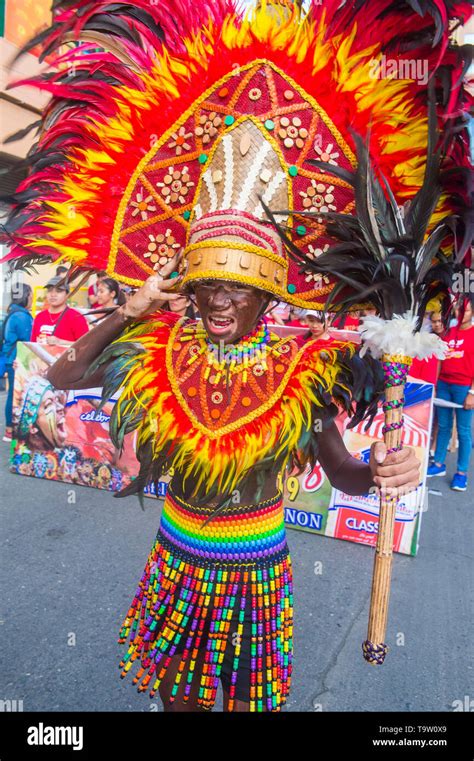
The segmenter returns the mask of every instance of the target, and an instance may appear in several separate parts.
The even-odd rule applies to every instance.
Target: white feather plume
[[[361,357],[369,350],[374,358],[379,358],[384,354],[399,354],[420,359],[424,359],[435,355],[439,360],[444,358],[448,347],[446,343],[435,334],[424,329],[416,332],[417,317],[409,311],[402,315],[396,315],[390,320],[385,320],[373,315],[368,315],[362,318],[361,336],[363,344],[360,353]]]

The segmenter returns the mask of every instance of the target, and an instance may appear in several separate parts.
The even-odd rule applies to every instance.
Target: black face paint
[[[269,295],[262,291],[253,287],[220,280],[198,282],[194,287],[194,291],[198,309],[206,331],[213,342],[218,343],[222,341],[226,344],[234,343],[252,331],[259,321],[269,302]]]

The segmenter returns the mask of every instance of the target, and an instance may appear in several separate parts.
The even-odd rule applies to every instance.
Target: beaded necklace
[[[266,355],[267,347],[270,341],[270,334],[266,321],[263,317],[252,332],[242,337],[237,343],[225,345],[221,341],[220,345],[213,342],[209,337],[201,323],[194,327],[190,328],[185,327],[183,332],[193,334],[188,336],[183,335],[180,340],[185,341],[195,339],[198,343],[190,347],[190,357],[187,362],[188,366],[193,364],[200,357],[205,354],[208,365],[204,374],[204,378],[216,386],[225,373],[228,377],[242,372],[242,383],[247,383],[248,369],[253,368],[255,374],[262,375],[267,369]],[[211,377],[211,370],[215,371]]]

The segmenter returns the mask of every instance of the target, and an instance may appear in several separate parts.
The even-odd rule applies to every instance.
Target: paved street
[[[23,711],[149,711],[150,697],[136,693],[129,677],[121,682],[117,665],[123,650],[116,642],[119,626],[127,610],[157,530],[162,502],[147,500],[143,513],[136,498],[116,499],[107,492],[10,474],[7,461],[9,445],[0,442],[1,479],[0,632],[2,646],[1,699],[23,700]],[[429,488],[441,491],[441,496],[429,495],[429,504],[422,523],[418,557],[395,556],[387,641],[392,647],[383,667],[369,667],[361,656],[361,643],[366,634],[373,556],[373,549],[288,529],[295,575],[295,645],[294,678],[288,711],[452,711],[454,706],[474,699],[472,637],[474,626],[473,583],[474,466],[471,471],[471,490],[463,494],[449,490],[449,476],[454,468],[452,455],[448,462],[448,477],[429,479]],[[323,574],[314,574],[315,562],[322,561]]]

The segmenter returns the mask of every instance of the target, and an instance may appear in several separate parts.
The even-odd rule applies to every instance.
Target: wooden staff
[[[398,499],[396,495],[387,495],[382,488],[380,499],[380,510],[378,531],[374,562],[367,640],[362,643],[364,659],[372,665],[379,665],[383,663],[388,650],[385,640],[387,624],[390,592],[395,518]],[[384,430],[384,440],[388,452],[401,450],[402,446],[404,391],[406,378],[413,358],[407,356],[384,354],[382,360],[385,376]]]

